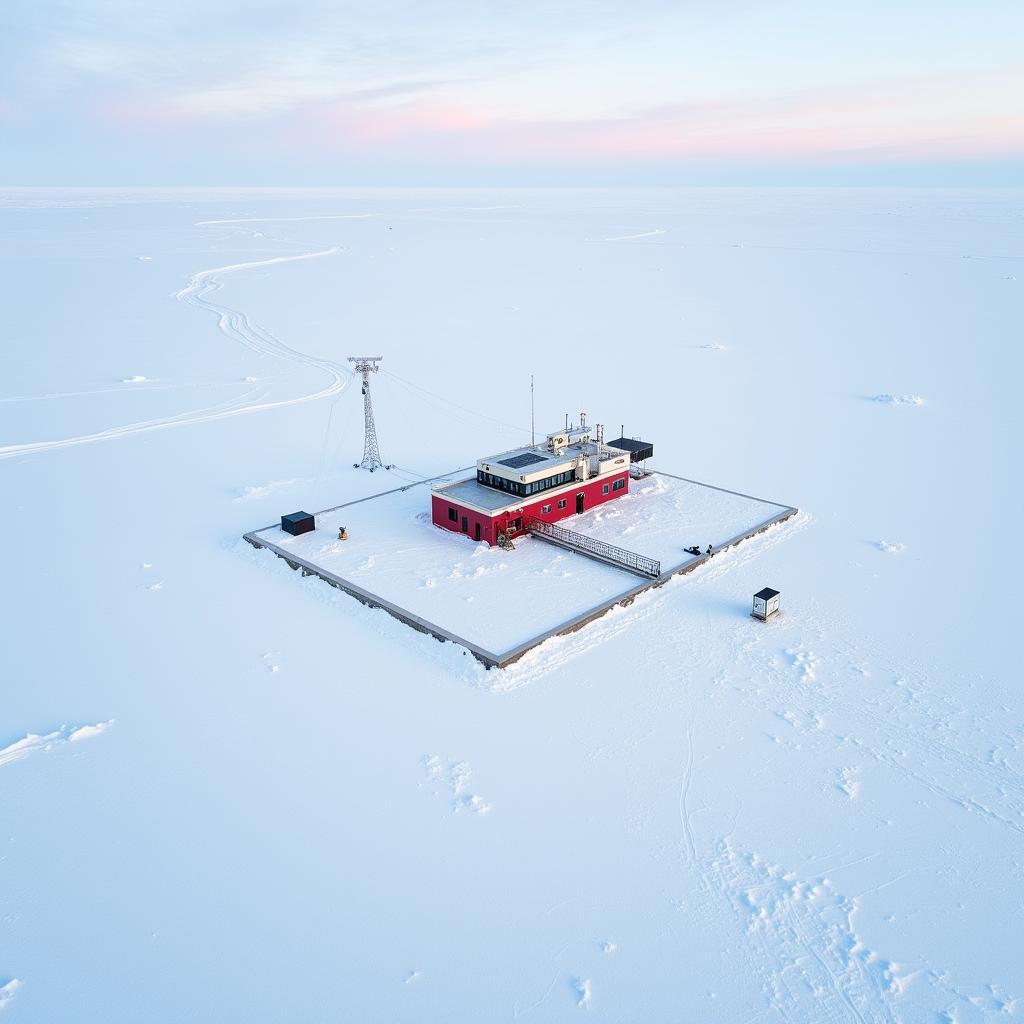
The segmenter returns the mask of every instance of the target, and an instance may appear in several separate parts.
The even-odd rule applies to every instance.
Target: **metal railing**
[[[660,561],[564,528],[530,516],[525,523],[525,529],[531,534],[604,562],[612,564],[645,577],[658,578],[661,574]]]

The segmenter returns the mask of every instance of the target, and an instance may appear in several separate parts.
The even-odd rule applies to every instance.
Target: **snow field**
[[[1020,889],[1024,844],[1024,723],[1017,669],[1015,546],[987,542],[1013,532],[1022,491],[1010,440],[1021,435],[1019,316],[1021,192],[735,190],[7,192],[0,196],[6,359],[0,407],[0,489],[10,514],[1,595],[4,634],[0,860],[0,1020],[9,1021],[263,1021],[699,1020],[742,1024],[1004,1024],[1024,1016]],[[528,373],[536,372],[538,427],[582,408],[655,441],[661,466],[809,509],[497,673],[241,541],[252,525],[410,482],[529,438]],[[338,386],[332,370],[372,341],[387,357],[373,385],[383,454],[403,467],[381,478],[350,469],[362,446],[359,389]],[[446,571],[426,564],[406,582],[425,596],[491,586],[468,542],[453,538]],[[749,618],[750,595],[768,582],[783,591],[783,615],[764,625]],[[693,536],[666,536],[670,545],[715,542],[713,509],[691,504]],[[395,522],[424,543],[433,531],[408,507]],[[611,372],[627,352],[643,355],[635,377]],[[594,516],[591,528],[619,536],[626,523]],[[367,550],[359,562],[371,575],[389,552]]]

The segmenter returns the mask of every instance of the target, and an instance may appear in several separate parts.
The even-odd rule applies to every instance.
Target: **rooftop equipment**
[[[771,588],[766,587],[754,595],[752,616],[765,622],[770,616],[780,612],[780,592]]]
[[[293,513],[281,516],[281,529],[286,532],[294,536],[298,536],[315,530],[315,520],[313,515],[303,511]]]
[[[575,423],[566,415],[564,428],[547,434],[544,443],[519,447],[477,460],[475,478],[435,483],[431,488],[432,522],[437,526],[500,546],[523,530],[525,516],[553,523],[628,494],[630,477],[639,471],[630,465],[630,451],[605,444],[603,424],[591,424],[584,410]]]
[[[606,443],[611,447],[630,452],[630,463],[642,462],[654,456],[654,447],[652,443],[633,438],[621,437]]]

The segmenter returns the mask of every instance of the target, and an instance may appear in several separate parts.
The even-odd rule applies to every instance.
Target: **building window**
[[[542,492],[553,487],[561,486],[574,480],[575,472],[570,470],[527,483],[509,480],[490,473],[478,470],[477,479],[479,483],[513,494],[526,497]]]
[[[448,512],[448,517],[450,521],[454,522],[458,522],[458,517],[457,510],[453,507],[449,507]]]
[[[477,481],[482,484],[508,493],[521,496],[530,493],[528,490],[529,485],[524,485],[517,481],[510,480],[484,471],[478,470],[477,475]]]
[[[567,506],[567,499],[560,499],[557,504],[558,509],[565,509]]]
[[[613,486],[613,491],[618,491],[623,490],[626,486],[626,482],[625,478],[621,478],[614,481]]]
[[[545,515],[551,512],[551,504],[547,504],[542,506],[541,513]]]
[[[602,487],[602,494],[607,496],[610,492],[609,484],[605,483]]]

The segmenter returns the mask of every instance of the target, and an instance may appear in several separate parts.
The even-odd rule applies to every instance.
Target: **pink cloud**
[[[347,104],[319,106],[302,112],[290,132],[294,144],[312,153],[364,149],[397,157],[422,154],[473,161],[557,161],[561,162],[756,159],[861,160],[1003,156],[1024,154],[1024,115],[1009,109],[1017,87],[1024,93],[1024,74],[1017,68],[981,75],[939,76],[769,97],[733,98],[701,103],[668,105],[623,116],[586,120],[499,119],[470,104],[419,102],[398,107],[365,108]],[[988,96],[996,95],[1005,109],[992,111]]]
[[[121,99],[105,108],[105,118],[122,128],[173,131],[226,123],[264,133],[267,140],[313,158],[348,154],[393,159],[424,159],[478,163],[557,163],[691,161],[695,162],[804,160],[815,162],[1007,157],[1024,155],[1024,114],[1015,108],[1014,96],[1024,94],[1024,68],[1009,68],[983,73],[934,76],[772,96],[732,97],[705,102],[670,104],[618,116],[585,120],[499,117],[469,101],[445,101],[427,96],[408,96],[394,103],[348,97],[344,101],[307,103],[270,121],[229,116],[154,98]]]

